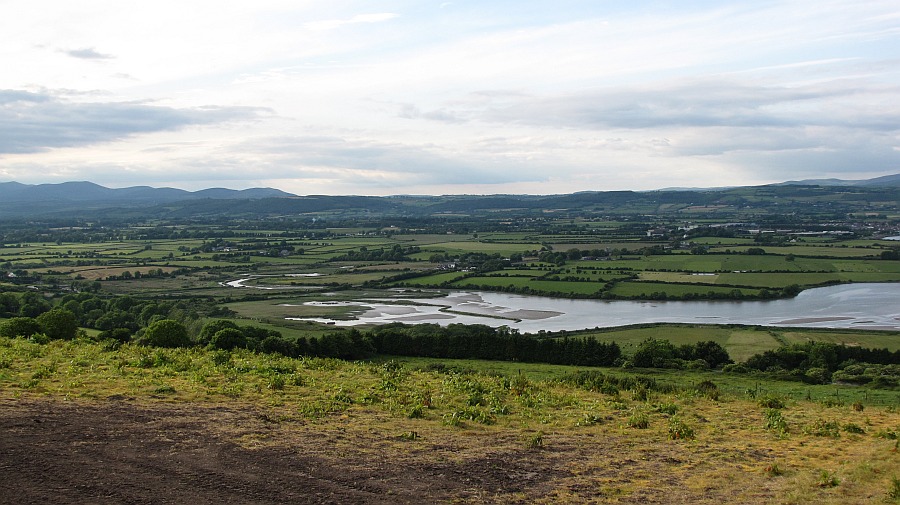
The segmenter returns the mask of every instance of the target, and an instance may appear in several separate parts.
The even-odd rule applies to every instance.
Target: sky
[[[900,2],[894,0],[619,1],[615,0],[343,1],[263,0],[245,1],[0,0],[0,180],[32,184],[87,180],[113,188],[141,185],[187,189],[271,187],[297,194],[557,194],[570,192],[751,185],[814,178],[864,179],[900,172]]]

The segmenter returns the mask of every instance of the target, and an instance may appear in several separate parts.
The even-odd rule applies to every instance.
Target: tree
[[[247,339],[243,332],[239,329],[233,328],[225,328],[215,333],[210,340],[209,346],[216,349],[229,350],[246,347]]]
[[[185,326],[181,323],[177,321],[169,319],[165,319],[154,322],[146,328],[144,334],[139,341],[139,343],[153,346],[174,348],[177,347],[186,347],[192,344]]]
[[[18,314],[21,306],[19,299],[16,295],[12,293],[5,292],[0,294],[0,317],[10,317]]]
[[[642,342],[632,358],[632,363],[634,367],[651,368],[674,368],[672,367],[676,352],[675,346],[667,340],[658,340],[653,338],[649,338]]]
[[[37,316],[36,321],[40,326],[42,331],[51,339],[57,339],[70,340],[76,337],[78,326],[78,321],[77,317],[72,311],[61,308],[55,308]]]
[[[28,317],[14,317],[0,324],[0,336],[9,338],[22,337],[28,337],[41,332],[41,328],[35,319]]]
[[[198,337],[198,341],[202,346],[210,343],[214,335],[220,331],[226,329],[238,329],[237,325],[231,321],[227,320],[218,319],[207,322],[202,328]]]

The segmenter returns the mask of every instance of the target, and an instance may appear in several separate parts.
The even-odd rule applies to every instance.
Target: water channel
[[[796,298],[765,301],[623,301],[577,300],[476,291],[452,292],[446,296],[380,300],[364,300],[348,302],[306,302],[308,304],[361,306],[365,310],[355,320],[305,319],[343,326],[391,322],[452,324],[450,323],[504,325],[527,332],[570,330],[659,322],[756,325],[831,328],[853,328],[871,330],[900,330],[900,283],[869,283],[840,285],[804,290]]]

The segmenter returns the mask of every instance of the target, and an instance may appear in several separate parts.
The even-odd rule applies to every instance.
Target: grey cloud
[[[472,156],[461,156],[457,153],[444,153],[440,147],[380,142],[358,139],[347,139],[335,136],[298,136],[272,138],[244,143],[231,149],[236,153],[247,153],[264,156],[272,167],[277,167],[281,177],[297,176],[309,167],[316,167],[331,170],[352,170],[360,180],[354,182],[364,183],[367,176],[373,181],[383,181],[383,174],[400,174],[412,184],[460,184],[479,183],[488,184],[514,182],[533,179],[523,171],[510,171],[506,165],[499,167],[488,159]]]
[[[867,89],[856,84],[786,87],[751,85],[727,81],[700,81],[633,89],[616,88],[594,90],[558,96],[525,96],[512,93],[504,95],[482,93],[477,99],[455,101],[456,110],[441,110],[453,117],[467,117],[489,122],[569,128],[606,129],[612,128],[639,129],[663,127],[778,127],[842,125],[878,131],[896,131],[900,122],[900,108],[888,106],[862,115],[855,107],[856,101],[865,96],[863,103],[888,99],[898,94],[898,89]]]
[[[74,147],[118,140],[137,134],[177,130],[188,126],[219,123],[251,119],[262,113],[263,109],[240,107],[207,107],[180,109],[135,103],[106,102],[76,103],[67,102],[48,92],[34,93],[17,90],[0,90],[0,153],[31,153],[44,151],[51,148]]]
[[[111,55],[101,53],[92,48],[80,48],[82,49],[62,50],[63,53],[75,58],[91,60],[101,60],[114,59],[115,57]]]

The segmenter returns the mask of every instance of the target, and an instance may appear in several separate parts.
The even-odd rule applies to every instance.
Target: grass
[[[869,402],[864,412],[791,397],[780,411],[788,436],[776,437],[765,427],[767,411],[727,376],[639,371],[660,381],[682,384],[675,390],[596,392],[552,380],[572,367],[459,361],[460,372],[432,366],[433,371],[418,369],[428,360],[392,360],[352,363],[326,359],[291,359],[242,351],[227,352],[196,349],[151,349],[128,344],[117,347],[89,341],[55,342],[41,346],[21,339],[0,339],[0,394],[7,398],[41,396],[89,402],[120,395],[139,402],[174,402],[204,405],[251,404],[283,430],[298,429],[330,436],[341,433],[383,433],[406,451],[434,451],[436,443],[449,444],[468,458],[489,458],[499,450],[553,455],[554,465],[567,470],[552,475],[544,502],[627,499],[638,502],[649,493],[685,503],[693,495],[751,503],[859,503],[873,496],[887,497],[892,490],[890,477],[900,474],[900,461],[892,451],[894,440],[879,435],[900,430],[900,417],[895,406]],[[715,381],[721,394],[714,400],[691,386],[706,380]],[[830,427],[860,426],[864,433],[842,432],[835,438]],[[494,500],[515,501],[515,492],[498,490]],[[835,486],[819,486],[824,471],[839,484]],[[252,443],[279,444],[278,434]],[[760,387],[781,392],[783,386],[768,381]],[[348,451],[368,451],[367,447],[347,446]],[[604,370],[626,377],[633,372]]]

